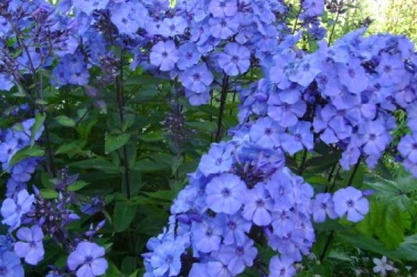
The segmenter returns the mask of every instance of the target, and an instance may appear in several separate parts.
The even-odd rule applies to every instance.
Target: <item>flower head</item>
[[[34,265],[38,264],[44,257],[44,250],[42,241],[44,236],[42,229],[37,225],[35,225],[30,228],[24,227],[20,228],[17,233],[17,236],[21,241],[16,242],[14,246],[14,251],[16,255],[22,258],[24,257],[26,262],[29,264]]]
[[[382,276],[386,276],[387,272],[393,270],[393,266],[387,263],[387,259],[384,255],[381,259],[375,258],[373,258],[373,262],[375,263],[375,267],[373,268],[373,272],[378,273]]]
[[[357,222],[363,219],[366,214],[369,210],[369,201],[364,197],[362,192],[352,187],[349,187],[336,191],[333,197],[334,207],[336,213],[339,217],[343,217],[347,213],[347,219],[353,222]]]
[[[67,264],[70,270],[76,271],[76,277],[91,277],[98,276],[104,274],[107,269],[108,265],[107,261],[103,258],[105,251],[103,247],[101,247],[94,243],[84,241],[79,243],[74,251],[68,256]]]

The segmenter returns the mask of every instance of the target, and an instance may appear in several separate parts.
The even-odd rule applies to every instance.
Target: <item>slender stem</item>
[[[322,253],[320,255],[319,260],[321,264],[323,262],[329,248],[331,244],[331,243],[333,240],[335,232],[336,231],[332,230],[329,235],[323,249]]]
[[[29,63],[29,69],[33,76],[33,81],[35,85],[35,96],[43,101],[43,97],[42,93],[43,89],[42,79],[39,81],[41,82],[40,87],[36,79],[36,70],[29,51],[28,47],[20,37],[21,33],[17,27],[14,25],[14,30],[16,34],[16,38],[19,45],[24,51],[26,53]],[[54,179],[56,177],[56,173],[55,169],[54,158],[50,140],[49,131],[48,125],[44,121],[44,132],[46,140],[47,145],[46,146],[46,150],[48,158],[49,164],[48,168],[49,172]],[[39,104],[38,106],[40,114],[46,114],[46,113],[42,104]],[[32,105],[36,106],[36,99]]]
[[[336,24],[339,18],[340,12],[340,11],[338,8],[335,20],[335,22],[333,22],[333,24],[331,32],[329,36],[328,46],[330,46],[330,45],[332,41],[335,29]]]
[[[124,121],[124,107],[125,103],[123,87],[123,51],[121,54],[120,68],[120,72],[116,77],[115,81],[116,87],[116,96],[118,105],[119,113],[119,117],[121,125],[123,125]],[[126,195],[129,200],[131,197],[130,173],[130,169],[129,166],[127,148],[125,144],[122,148],[122,164],[124,167],[124,173],[125,183]]]
[[[225,74],[223,79],[222,86],[220,103],[218,120],[217,123],[217,128],[215,136],[215,141],[218,142],[220,141],[222,130],[222,125],[224,113],[225,105],[228,91],[229,77]]]
[[[351,175],[348,182],[347,186],[351,186],[353,180],[355,175],[356,174],[360,164],[361,160],[360,157],[355,165]]]
[[[307,156],[307,151],[308,150],[304,149],[302,159],[302,161],[299,168],[299,175],[303,175],[302,174],[305,169],[305,165]]]
[[[341,166],[337,164],[335,164],[335,167],[337,167],[337,169],[335,173],[331,176],[329,176],[328,181],[330,181],[333,176],[333,180],[333,181],[330,187],[326,187],[325,192],[332,191],[334,187],[336,184],[337,176],[341,169]]]
[[[300,3],[300,7],[297,13],[297,14],[293,27],[292,34],[294,34],[295,33],[299,18],[300,15],[302,10],[302,6]]]

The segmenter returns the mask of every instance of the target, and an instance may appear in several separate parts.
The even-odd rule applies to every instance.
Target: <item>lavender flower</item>
[[[42,230],[38,225],[35,225],[30,228],[24,227],[20,228],[17,233],[17,236],[20,241],[16,242],[14,246],[14,251],[16,255],[22,258],[25,258],[25,262],[32,265],[36,265],[43,259],[44,255],[44,250],[42,241],[44,237]]]
[[[73,271],[77,270],[76,271],[76,277],[92,277],[101,275],[105,273],[108,267],[108,262],[101,256],[105,256],[105,248],[101,247],[94,243],[84,241],[77,244],[76,248],[69,256],[67,262],[68,268]]]
[[[1,213],[4,218],[5,219],[1,222],[10,226],[13,230],[20,226],[22,216],[28,212],[32,209],[32,205],[35,199],[34,195],[30,195],[26,190],[21,190],[14,199],[12,198],[6,198],[3,202],[1,209]]]
[[[352,187],[346,187],[348,188],[341,189],[335,192],[333,198],[335,212],[340,218],[347,214],[347,220],[354,222],[358,222],[362,220],[369,210],[369,201],[364,197],[362,192]]]
[[[16,255],[16,254],[10,251],[8,251],[0,253],[0,276],[3,277],[22,277],[26,274],[24,274],[24,270],[21,264],[20,260]]]
[[[246,190],[246,186],[244,182],[237,176],[233,174],[223,174],[219,176],[214,178],[207,184],[206,191],[207,197],[206,199],[208,207],[212,210],[216,212],[222,212],[231,215],[238,211],[242,205],[243,201],[242,197]]]

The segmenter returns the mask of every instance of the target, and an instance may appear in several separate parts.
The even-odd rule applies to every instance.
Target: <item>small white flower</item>
[[[387,259],[384,255],[381,259],[373,258],[373,262],[374,262],[376,266],[372,270],[376,273],[380,273],[381,276],[386,276],[387,272],[393,270],[393,267],[389,264],[387,263]]]

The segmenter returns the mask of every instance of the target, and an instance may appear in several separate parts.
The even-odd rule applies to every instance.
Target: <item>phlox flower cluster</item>
[[[197,171],[190,175],[190,183],[180,193],[171,208],[171,215],[168,228],[159,236],[150,240],[147,246],[151,252],[143,254],[148,277],[161,276],[236,276],[242,273],[246,267],[254,267],[259,251],[255,245],[257,236],[266,238],[268,247],[276,251],[277,255],[270,260],[270,276],[293,276],[296,272],[293,264],[309,253],[315,237],[312,221],[322,222],[328,217],[332,219],[346,217],[348,221],[359,222],[369,210],[369,204],[362,192],[352,187],[336,191],[333,196],[329,193],[316,195],[315,200],[313,188],[300,177],[291,172],[289,168],[285,167],[284,152],[272,143],[261,146],[257,144],[259,139],[247,135],[249,127],[244,125],[239,129],[232,130],[234,135],[232,141],[213,144],[209,152],[203,155]]]
[[[314,53],[303,53],[296,49],[286,48],[273,56],[275,64],[268,69],[267,76],[244,90],[240,97],[242,102],[239,117],[242,123],[252,118],[265,117],[257,120],[248,134],[258,139],[260,144],[267,143],[281,148],[291,155],[303,150],[313,150],[314,139],[317,138],[341,152],[340,165],[347,170],[364,158],[369,167],[374,167],[385,150],[390,147],[393,140],[391,133],[396,127],[395,111],[399,108],[407,112],[407,123],[410,133],[402,137],[397,149],[404,159],[403,163],[406,168],[417,177],[415,153],[417,148],[415,136],[416,92],[415,82],[416,78],[414,46],[406,37],[379,34],[365,38],[361,36],[366,29],[361,29],[347,35],[329,48],[325,42],[319,42],[319,50]]]
[[[16,153],[31,144],[31,140],[37,142],[40,138],[44,128],[39,128],[38,132],[33,132],[33,127],[36,119],[29,119],[6,130],[2,131],[0,145],[2,167],[4,171],[11,175],[7,183],[6,199],[1,203],[2,224],[9,226],[8,236],[0,235],[0,275],[7,276],[24,277],[24,270],[20,258],[23,258],[24,262],[31,265],[36,265],[43,260],[45,252],[43,244],[46,235],[50,236],[58,242],[66,244],[70,241],[65,226],[74,220],[78,220],[79,216],[67,208],[72,196],[66,192],[68,187],[77,180],[77,176],[68,176],[65,170],[61,172],[61,180],[55,180],[56,188],[59,192],[58,200],[54,201],[44,199],[38,190],[34,187],[35,194],[30,194],[26,185],[31,179],[31,175],[35,170],[39,160],[35,158],[26,158],[17,163],[11,164]],[[104,248],[92,242],[80,241],[74,251],[68,258],[68,269],[75,272],[76,276],[98,276],[104,274],[107,268],[107,261],[100,256],[104,256]],[[91,230],[84,235],[91,239],[101,227]],[[81,263],[79,255],[85,255]],[[54,276],[63,276],[58,274]]]

